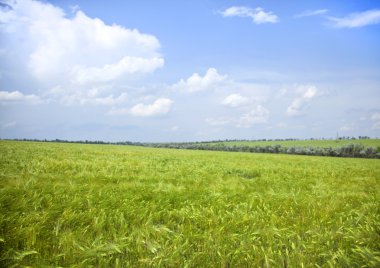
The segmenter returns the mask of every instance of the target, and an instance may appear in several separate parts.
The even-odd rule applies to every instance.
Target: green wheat
[[[380,267],[380,161],[373,159],[357,159],[200,151],[158,149],[123,146],[19,142],[0,141],[0,267],[193,267]]]

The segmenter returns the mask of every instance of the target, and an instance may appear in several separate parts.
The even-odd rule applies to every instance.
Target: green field
[[[0,141],[0,267],[184,267],[380,267],[380,160],[224,152],[158,149],[122,146],[20,142]]]
[[[344,146],[350,144],[361,144],[367,147],[373,147],[377,148],[380,147],[380,139],[358,139],[354,140],[306,140],[284,141],[235,141],[219,142],[209,143],[210,145],[241,146],[269,146],[280,145],[284,147],[290,147],[294,146],[305,147],[318,147],[325,148],[330,147],[334,148]]]

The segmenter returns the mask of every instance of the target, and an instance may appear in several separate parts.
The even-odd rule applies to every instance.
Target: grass
[[[318,147],[325,148],[330,147],[334,148],[343,146],[354,143],[355,144],[361,144],[367,147],[371,147],[380,148],[380,139],[358,139],[354,140],[306,140],[284,141],[233,141],[221,142],[209,143],[210,145],[241,146],[269,146],[280,145],[284,147],[290,147],[294,146],[305,147]]]
[[[0,141],[0,266],[67,267],[380,267],[380,160],[358,159],[201,151],[158,149],[122,146],[19,142]]]

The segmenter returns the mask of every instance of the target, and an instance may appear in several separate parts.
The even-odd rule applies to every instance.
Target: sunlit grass
[[[378,267],[380,263],[380,160],[352,159],[238,153],[156,149],[122,146],[15,142],[0,142],[0,245],[1,255],[0,266],[9,267],[29,266],[96,267],[317,267]]]

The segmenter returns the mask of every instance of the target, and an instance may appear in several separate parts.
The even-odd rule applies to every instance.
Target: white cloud
[[[93,83],[100,82],[106,82],[114,80],[126,74],[143,73],[148,73],[152,72],[156,69],[162,67],[164,64],[164,60],[161,58],[155,57],[147,59],[143,58],[135,57],[130,57],[128,56],[123,58],[118,62],[114,64],[107,64],[100,68],[95,67],[85,68],[78,67],[75,73],[75,77],[74,81],[79,84]]]
[[[108,114],[113,115],[130,115],[142,117],[147,117],[167,114],[170,110],[174,102],[170,99],[166,98],[159,98],[151,104],[145,104],[141,103],[137,104],[130,109],[124,108],[114,108],[110,110]]]
[[[141,103],[136,105],[132,107],[131,112],[132,115],[137,116],[144,116],[142,117],[151,116],[162,115],[167,114],[170,110],[173,103],[174,102],[170,99],[166,98],[159,98],[151,104],[145,104]]]
[[[127,94],[125,93],[123,93],[118,96],[119,97],[114,97],[112,94],[106,97],[85,98],[78,98],[78,102],[81,104],[88,104],[101,105],[112,106],[121,104],[126,102],[127,100]]]
[[[221,12],[222,16],[227,17],[235,17],[233,16],[242,17],[248,17],[252,18],[252,19],[255,24],[272,23],[276,23],[279,21],[278,16],[271,12],[265,12],[263,8],[258,7],[254,9],[248,7],[242,6],[233,6]]]
[[[317,88],[314,86],[309,86],[311,85],[307,86],[298,86],[297,91],[299,92],[299,96],[295,98],[288,108],[287,109],[286,114],[289,116],[294,116],[301,115],[304,111],[307,106],[307,105],[312,99],[316,97],[317,93]]]
[[[215,86],[226,80],[227,76],[221,75],[219,74],[215,68],[209,68],[206,73],[203,77],[198,74],[199,73],[195,73],[188,78],[186,80],[182,79],[176,84],[171,87],[175,90],[187,92],[194,92],[206,90],[215,88]]]
[[[380,10],[378,9],[372,9],[374,10],[369,10],[362,12],[349,14],[348,16],[341,18],[333,17],[329,17],[329,20],[335,28],[354,28],[361,27],[369,25],[376,24],[380,23]]]
[[[223,105],[231,107],[238,107],[248,103],[249,99],[240,95],[241,94],[232,94],[228,96],[227,96],[222,102]]]
[[[127,108],[112,108],[109,112],[108,110],[108,115],[128,115],[130,114],[130,110]]]
[[[284,96],[288,93],[288,90],[285,88],[280,89],[278,92],[277,91],[274,97],[278,99],[282,98]]]
[[[269,114],[270,114],[269,110],[264,107],[260,105],[259,105],[247,113],[242,115],[239,120],[237,126],[247,128],[252,126],[256,124],[261,124],[266,123],[268,122]]]
[[[213,126],[220,126],[225,125],[231,123],[232,120],[230,118],[222,117],[220,118],[208,118],[207,117],[206,122],[209,124]]]
[[[13,122],[0,122],[0,129],[7,129],[15,127],[17,125],[15,121],[11,121]]]
[[[355,130],[357,128],[352,124],[347,124],[343,126],[340,128],[340,131],[345,132],[347,132]]]
[[[0,91],[0,102],[3,103],[21,103],[19,102],[25,103],[36,104],[41,102],[42,101],[39,96],[33,95],[35,94],[26,95],[18,91],[11,91],[13,92],[5,91]]]
[[[380,121],[380,113],[378,112],[376,113],[374,113],[371,117],[372,120],[376,121]]]
[[[109,82],[125,76],[130,76],[140,73],[150,73],[164,65],[164,60],[159,53],[160,43],[155,36],[141,33],[135,29],[128,29],[118,25],[108,25],[98,18],[91,18],[81,11],[77,11],[73,17],[67,17],[63,10],[51,4],[32,0],[24,0],[11,2],[12,9],[6,10],[1,8],[0,13],[1,31],[9,46],[2,49],[12,50],[16,54],[25,53],[24,57],[29,61],[17,63],[26,66],[34,77],[53,86],[61,84],[79,84]],[[24,42],[19,42],[20,38]]]
[[[78,5],[72,5],[70,6],[69,6],[71,13],[75,14],[76,13],[79,11],[80,11],[80,6]]]
[[[304,11],[301,13],[297,15],[294,16],[297,18],[313,16],[316,16],[326,14],[328,11],[328,9],[319,9],[317,10],[308,10]]]
[[[279,123],[275,126],[278,128],[284,129],[288,127],[288,125],[286,123],[282,122]]]
[[[245,108],[245,112],[239,116],[225,116],[214,118],[205,118],[207,123],[212,126],[216,126],[233,125],[239,128],[248,128],[254,125],[259,124],[264,124],[268,122],[270,111],[266,108],[259,104],[257,104],[252,108],[246,105],[245,104],[244,110]],[[244,103],[248,103],[249,99],[244,99]],[[252,103],[249,104],[252,105]]]
[[[371,117],[371,120],[374,121],[375,121],[373,125],[372,124],[372,129],[376,130],[380,130],[380,113],[378,112],[374,113]]]
[[[83,89],[69,88],[61,86],[57,86],[52,88],[44,93],[43,97],[51,101],[55,101],[61,104],[70,106],[75,105],[98,105],[113,106],[123,104],[128,101],[128,94],[125,92],[117,93],[121,90],[115,90],[112,84],[108,85],[105,85],[87,88],[88,89]]]
[[[375,122],[372,126],[372,129],[376,130],[380,130],[380,121]]]

